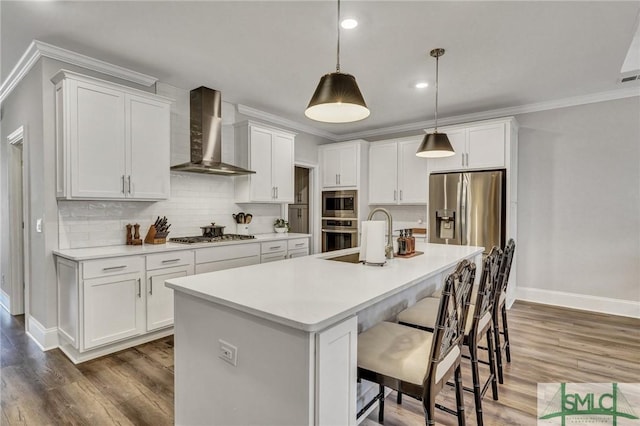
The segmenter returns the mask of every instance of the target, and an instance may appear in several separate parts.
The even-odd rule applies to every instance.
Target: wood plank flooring
[[[173,425],[173,338],[168,337],[75,366],[57,349],[43,353],[24,333],[24,316],[12,317],[3,310],[0,314],[0,425],[57,425],[61,424],[88,425]],[[489,391],[483,401],[485,425],[536,425],[536,385],[540,382],[640,382],[640,320],[578,311],[536,304],[517,302],[508,314],[512,347],[512,362],[505,365],[505,383],[499,386],[499,401],[492,401]],[[385,425],[424,425],[421,403],[405,396],[402,405],[395,404],[395,392],[386,399]],[[468,425],[476,424],[472,393],[465,393],[466,420]],[[444,389],[437,401],[452,407],[455,399],[453,389]],[[456,425],[456,418],[437,410],[437,424]],[[376,411],[361,423],[365,426],[378,425]],[[466,385],[471,383],[468,362],[464,362],[463,378]]]

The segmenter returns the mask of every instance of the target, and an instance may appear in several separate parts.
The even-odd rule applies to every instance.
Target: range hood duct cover
[[[222,99],[221,92],[202,86],[190,92],[190,162],[172,166],[170,170],[198,173],[224,175],[230,176],[251,174],[256,172],[222,162],[222,119],[221,115],[222,105]]]

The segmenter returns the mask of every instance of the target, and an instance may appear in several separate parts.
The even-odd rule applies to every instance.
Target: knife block
[[[145,238],[144,242],[148,244],[162,244],[166,243],[166,238],[168,234],[167,232],[161,233],[157,232],[155,226],[151,225],[149,229]]]

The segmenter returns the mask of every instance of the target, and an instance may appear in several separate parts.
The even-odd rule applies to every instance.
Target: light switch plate
[[[219,339],[219,358],[220,358],[234,366],[237,366],[237,347],[223,340]]]
[[[40,218],[36,220],[36,232],[41,233],[42,231],[43,220]]]

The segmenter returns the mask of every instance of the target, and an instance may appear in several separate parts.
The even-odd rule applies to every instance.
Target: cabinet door
[[[170,191],[170,175],[169,171],[170,161],[170,106],[166,103],[132,95],[126,95],[126,107],[127,151],[129,159],[126,190],[128,198],[141,199],[168,199]]]
[[[316,418],[315,424],[322,425],[356,425],[357,352],[357,317],[352,317],[337,325],[322,331],[316,335]]]
[[[338,187],[338,177],[340,166],[341,150],[338,146],[337,148],[327,148],[322,151],[322,177],[323,187],[327,188]]]
[[[276,189],[275,193],[277,202],[294,203],[294,159],[293,138],[284,135],[274,134],[272,141],[272,184]]]
[[[84,280],[83,288],[84,292],[84,314],[84,350],[138,335],[144,332],[144,304],[143,299],[144,293],[141,274],[124,274],[114,276],[90,279]]]
[[[124,93],[84,82],[71,81],[69,85],[69,132],[71,156],[71,197],[86,198],[115,199],[125,197],[125,134]]]
[[[492,168],[505,166],[505,123],[499,123],[470,127],[468,130],[468,162],[467,166],[470,168]]]
[[[428,159],[416,156],[416,152],[421,142],[421,138],[414,141],[404,141],[398,143],[398,188],[399,194],[398,198],[400,204],[427,204],[428,182]]]
[[[398,166],[397,151],[398,144],[394,142],[387,143],[371,144],[369,154],[369,204],[396,204],[398,200],[398,191],[397,180]]]
[[[272,133],[256,127],[251,127],[250,132],[250,169],[256,172],[255,174],[250,176],[251,182],[251,201],[273,201],[275,192],[272,182]]]
[[[358,168],[358,148],[356,145],[341,147],[339,154],[340,157],[338,175],[338,185],[341,187],[348,187],[355,186],[359,183],[357,182]]]
[[[193,275],[193,265],[189,269],[178,270],[178,268],[171,268],[165,271],[161,270],[156,271],[147,279],[147,293],[146,297],[147,303],[146,331],[151,331],[156,329],[173,325],[174,317],[173,290],[165,286],[165,280]]]
[[[442,171],[459,170],[465,168],[463,161],[466,158],[462,155],[466,153],[466,143],[467,133],[466,129],[458,129],[460,130],[442,131],[442,132],[446,133],[455,152],[453,156],[441,158],[433,158],[428,160],[429,168],[430,173]]]

